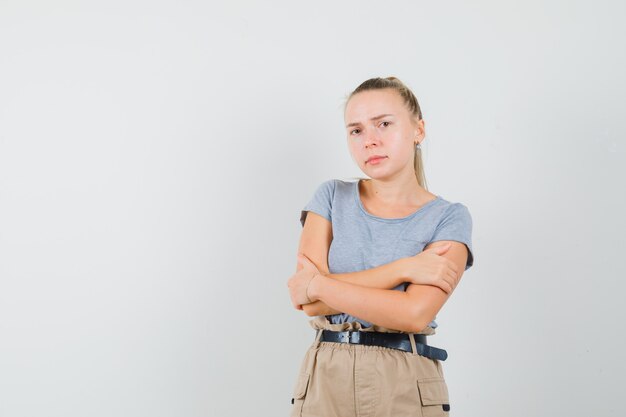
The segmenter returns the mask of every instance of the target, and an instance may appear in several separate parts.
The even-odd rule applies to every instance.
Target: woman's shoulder
[[[318,186],[318,189],[324,189],[329,191],[334,194],[337,190],[341,191],[345,191],[350,190],[354,187],[358,179],[331,178],[321,182]]]
[[[362,178],[351,177],[347,178],[343,177],[345,178],[335,178],[331,180],[334,181],[343,185],[348,185],[352,184],[352,185]]]
[[[457,201],[452,201],[438,194],[437,200],[439,201],[437,212],[439,221],[458,221],[471,224],[472,220],[470,212],[467,206],[463,202]]]
[[[467,206],[462,202],[449,199],[444,196],[440,194],[435,194],[443,207],[450,210],[458,210],[467,209]]]

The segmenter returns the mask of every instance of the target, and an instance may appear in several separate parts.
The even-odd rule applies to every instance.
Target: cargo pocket
[[[307,391],[309,383],[310,378],[310,374],[301,372],[298,376],[293,393],[293,396],[291,401],[293,405],[290,417],[301,417],[302,412],[302,408]]]
[[[430,378],[422,378],[417,380],[422,409],[422,415],[425,417],[435,417],[448,416],[450,410],[448,389],[444,378],[440,377],[434,377]]]

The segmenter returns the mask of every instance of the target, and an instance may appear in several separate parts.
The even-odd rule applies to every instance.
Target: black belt
[[[396,349],[408,352],[412,352],[409,336],[407,333],[370,332],[354,331],[339,331],[323,330],[319,341],[368,345],[374,345]],[[427,345],[426,340],[426,335],[422,334],[414,334],[417,353],[422,356],[443,361],[447,359],[447,352],[443,349]]]

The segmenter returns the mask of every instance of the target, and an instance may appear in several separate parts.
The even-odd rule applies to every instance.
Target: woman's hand
[[[288,279],[288,285],[292,303],[297,310],[302,310],[302,305],[311,303],[317,300],[317,299],[308,298],[307,289],[310,283],[316,275],[320,274],[318,268],[303,254],[299,253],[297,257],[298,263],[303,265],[303,268],[298,271]]]
[[[411,283],[437,286],[447,293],[451,293],[458,283],[459,274],[457,271],[457,266],[450,260],[440,255],[444,254],[451,247],[450,242],[446,244],[429,248],[416,255],[406,258],[405,276]]]

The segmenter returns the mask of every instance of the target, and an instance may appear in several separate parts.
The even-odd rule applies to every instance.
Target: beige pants
[[[440,361],[416,354],[414,338],[410,335],[413,353],[385,347],[320,341],[321,329],[340,331],[353,330],[397,333],[398,331],[375,325],[364,329],[359,322],[338,324],[330,324],[325,316],[318,316],[308,323],[317,331],[317,337],[305,353],[293,390],[291,417],[422,417],[449,416],[449,402],[447,386]],[[435,334],[434,328],[427,328],[419,334]]]

